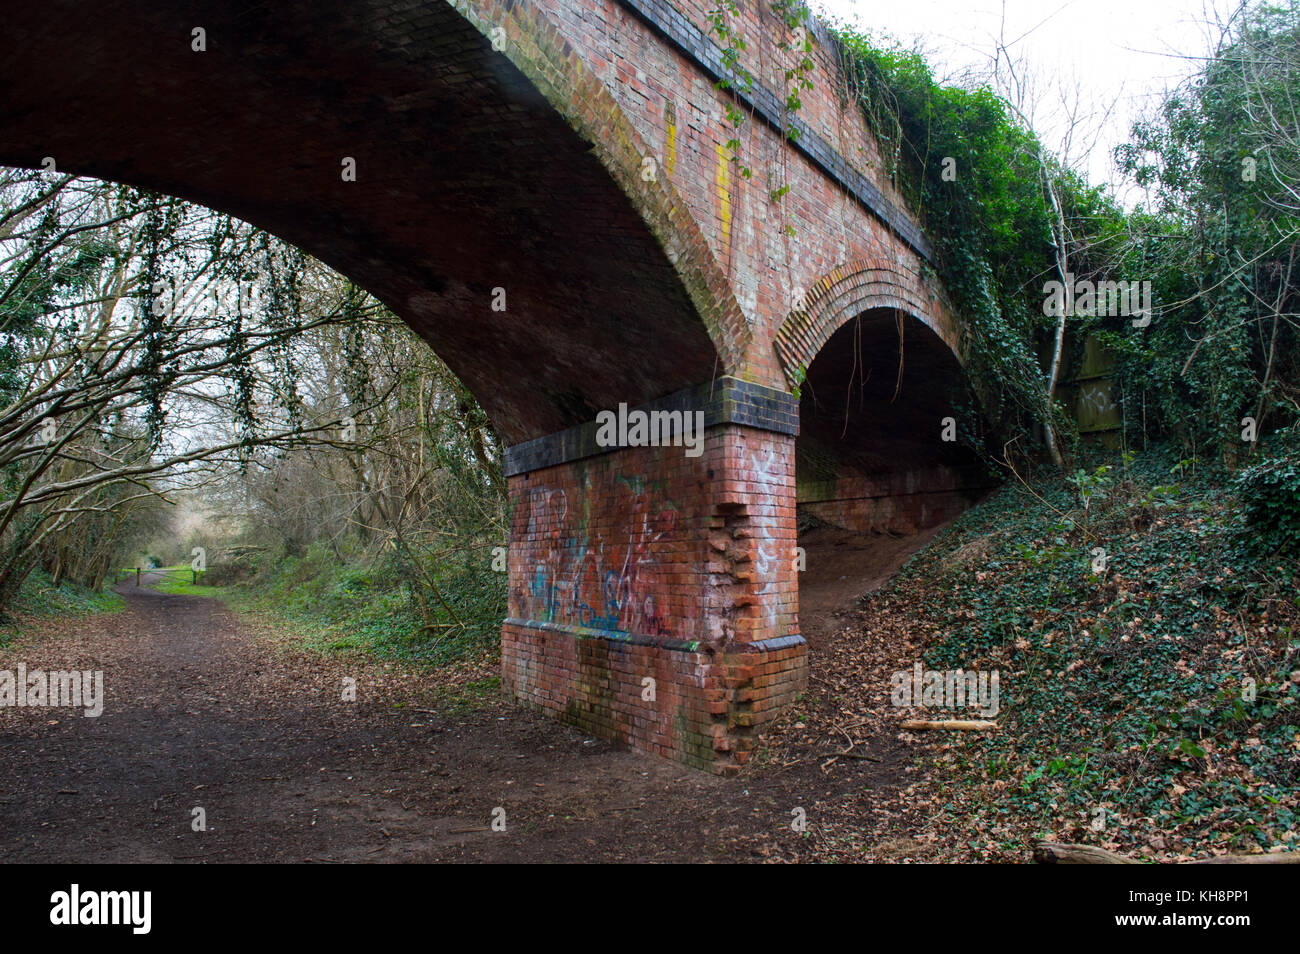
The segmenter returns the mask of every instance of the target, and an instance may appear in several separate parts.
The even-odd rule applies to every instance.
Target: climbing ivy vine
[[[1050,425],[1059,436],[1072,433],[1067,414],[1048,400],[1042,357],[1054,321],[1044,314],[1043,282],[1055,273],[1051,226],[1053,213],[1042,182],[1043,146],[1013,118],[1006,104],[987,86],[971,89],[941,86],[922,57],[913,51],[877,46],[869,38],[848,28],[836,29],[850,98],[860,106],[879,143],[884,173],[920,215],[935,248],[937,271],[965,328],[967,363],[997,450],[1013,443],[1023,454],[1034,449],[1027,435]],[[1064,211],[1076,235],[1085,237],[1081,268],[1101,270],[1123,230],[1122,214],[1100,189],[1092,188],[1068,171],[1052,166],[1056,180],[1065,183]],[[962,430],[969,434],[982,430],[972,410]]]
[[[784,86],[783,135],[793,142],[798,136],[798,129],[789,120],[802,106],[802,94],[813,88],[811,77],[815,64],[812,58],[813,43],[808,31],[812,15],[804,0],[773,0],[772,10],[783,20],[791,35],[778,41],[777,48],[791,55],[793,62],[781,70]],[[717,88],[748,96],[753,92],[756,78],[742,63],[742,54],[749,48],[745,37],[734,25],[741,12],[735,0],[718,0],[718,5],[705,14],[719,46],[725,75],[716,84]],[[748,117],[734,96],[724,103],[725,120],[735,132],[725,143],[743,178],[752,179],[752,169],[740,160],[741,144],[739,132]],[[789,185],[782,183],[769,188],[772,201],[780,201],[789,191]]]
[[[741,54],[748,48],[744,36],[732,25],[740,13],[735,0],[719,0],[719,5],[707,13],[712,33],[716,36],[720,47],[725,75],[716,84],[719,89],[747,94],[753,91],[754,77],[741,62]],[[730,151],[732,160],[739,165],[741,176],[747,179],[752,176],[752,170],[740,161],[741,142],[738,133],[747,118],[734,96],[724,103],[725,118],[735,132],[725,144]]]

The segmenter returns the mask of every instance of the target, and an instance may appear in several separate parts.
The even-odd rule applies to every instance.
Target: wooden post
[[[137,566],[136,571],[136,586],[138,587],[140,586],[140,582],[141,568]]]
[[[192,585],[197,585],[197,570],[192,569],[192,574],[193,578],[192,581]]]

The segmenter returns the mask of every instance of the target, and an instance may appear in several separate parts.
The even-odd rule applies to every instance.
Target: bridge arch
[[[752,330],[734,294],[731,281],[721,268],[685,201],[664,171],[658,168],[658,157],[602,80],[584,64],[579,54],[542,12],[513,1],[478,0],[473,4],[458,0],[454,6],[489,39],[498,28],[504,30],[503,52],[580,134],[642,216],[675,267],[717,350],[723,373],[736,371],[752,338]]]
[[[963,354],[961,338],[946,304],[937,292],[935,284],[925,276],[901,263],[876,256],[844,263],[814,281],[778,329],[772,343],[791,388],[798,388],[813,360],[844,325],[873,310],[890,309],[909,315],[927,327],[960,359]]]
[[[737,367],[751,331],[698,226],[665,175],[646,175],[642,139],[607,89],[543,13],[521,3],[293,2],[273,6],[232,2],[194,15],[135,0],[93,13],[68,0],[10,10],[0,78],[0,164],[37,168],[50,156],[57,169],[170,193],[237,216],[294,243],[370,291],[425,338],[478,398],[508,444],[572,427],[623,401],[639,405]],[[355,160],[356,181],[343,181],[343,158]],[[204,29],[206,50],[193,50],[193,29]],[[496,289],[505,289],[505,311],[493,311]]]
[[[957,421],[969,407],[970,393],[965,371],[948,344],[916,314],[891,304],[868,306],[840,325],[808,364],[800,383],[800,432],[795,442],[796,500],[801,526],[824,525],[853,534],[910,534],[929,529],[962,512],[989,484],[976,454],[957,438]]]
[[[276,4],[230,0],[192,16],[138,0],[91,8],[74,0],[49,0],[7,12],[0,70],[0,163],[35,167],[52,155],[60,169],[157,190],[228,212],[288,240],[369,290],[427,340],[482,403],[505,442],[511,513],[508,617],[503,626],[503,685],[515,696],[597,733],[717,771],[739,771],[765,725],[805,688],[807,647],[799,631],[795,504],[801,380],[809,395],[852,327],[873,334],[873,360],[886,361],[894,328],[904,328],[949,379],[961,347],[957,328],[926,265],[933,249],[880,172],[879,148],[861,116],[845,112],[837,49],[824,35],[813,54],[821,81],[807,95],[788,144],[780,57],[766,55],[788,45],[790,25],[767,4],[739,10],[756,85],[737,99],[755,118],[737,132],[724,117],[726,57],[713,40],[713,0],[288,0]],[[699,416],[703,447],[600,443],[595,416],[625,405],[635,414]],[[780,156],[788,195],[734,170],[733,134],[756,169]],[[844,261],[813,284],[801,309],[785,317],[788,285]],[[340,180],[343,158],[356,161],[356,181]],[[192,30],[206,30],[206,51],[192,50]],[[794,263],[788,238],[797,233],[803,255]],[[653,143],[670,170],[655,169]]]

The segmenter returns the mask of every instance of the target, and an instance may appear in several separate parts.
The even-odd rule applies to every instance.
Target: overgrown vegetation
[[[885,174],[922,217],[926,231],[935,244],[939,275],[957,313],[966,318],[968,362],[984,413],[967,410],[963,432],[981,449],[1018,439],[1021,456],[1035,447],[1024,437],[1037,426],[1064,436],[1070,432],[1067,414],[1052,404],[1048,375],[1040,356],[1049,351],[1057,320],[1045,314],[1043,282],[1059,274],[1055,230],[1059,211],[1069,237],[1072,270],[1081,277],[1108,269],[1123,230],[1123,214],[1105,192],[1061,167],[997,92],[985,85],[970,88],[940,85],[922,55],[902,48],[876,45],[868,36],[843,27],[836,32],[850,89],[880,144]]]
[[[1100,843],[1123,852],[1158,856],[1293,847],[1300,778],[1294,754],[1300,739],[1300,562],[1274,554],[1261,557],[1254,532],[1224,474],[1161,449],[1118,466],[1092,463],[1087,493],[1050,479],[1006,488],[969,512],[905,567],[890,586],[864,603],[866,631],[887,636],[900,628],[929,635],[921,659],[926,669],[1000,671],[998,731],[955,735],[937,746],[926,794],[937,812],[926,822],[958,855],[1024,860],[1027,845],[1038,839]],[[1099,564],[1094,549],[1101,541],[1106,554]]]
[[[188,502],[201,517],[188,535],[150,544],[170,561],[184,560],[201,547],[207,563],[203,583],[232,590],[236,603],[302,626],[314,645],[337,650],[365,648],[379,654],[442,662],[493,645],[505,610],[505,504],[500,445],[482,410],[451,373],[413,333],[396,324],[323,333],[312,338],[318,370],[301,378],[308,386],[302,400],[318,416],[344,413],[339,405],[370,408],[334,440],[249,456],[248,466]],[[339,396],[335,382],[345,382],[348,394]]]
[[[110,590],[95,590],[68,579],[56,584],[44,570],[37,569],[28,575],[12,603],[9,612],[0,618],[0,647],[6,646],[24,630],[22,619],[26,617],[78,617],[94,613],[120,611],[125,605],[123,598]]]
[[[357,597],[362,626],[350,639],[420,655],[447,655],[449,645],[476,646],[500,619],[504,583],[483,547],[504,543],[504,490],[498,441],[478,403],[414,333],[360,289],[264,232],[223,214],[134,189],[55,173],[11,170],[0,174],[0,478],[0,612],[20,605],[23,583],[36,571],[56,590],[67,580],[100,592],[119,563],[200,568],[209,588],[251,577],[285,599],[285,612],[298,616],[313,599],[313,620],[343,626],[345,596]],[[184,588],[179,576],[160,585]]]
[[[1262,549],[1270,549],[1292,556],[1300,555],[1300,453],[1293,443],[1275,447],[1273,453],[1242,471],[1236,479],[1236,490],[1240,497],[1248,527]]]
[[[1132,240],[1126,252],[1128,266],[1153,280],[1161,307],[1145,337],[1108,333],[1107,342],[1123,356],[1122,382],[1128,419],[1136,423],[1140,412],[1152,416],[1192,454],[1220,455],[1229,465],[1256,449],[1252,436],[1296,426],[1300,405],[1300,134],[1294,96],[1300,85],[1300,5],[1258,3],[1240,9],[1207,66],[1165,100],[1155,118],[1137,125],[1131,142],[1118,151],[1124,172],[1149,190],[1149,200],[1129,217]]]
[[[968,327],[970,366],[991,431],[983,435],[979,415],[967,414],[966,437],[1000,459],[1004,445],[1031,451],[1035,432],[1068,449],[1076,442],[1065,409],[1054,403],[1058,352],[1052,338],[1066,330],[1075,348],[1094,335],[1119,357],[1116,375],[1126,435],[1174,437],[1190,456],[1218,456],[1232,465],[1270,431],[1296,427],[1300,417],[1297,255],[1300,250],[1300,146],[1292,96],[1300,80],[1300,8],[1291,3],[1242,6],[1206,67],[1164,102],[1156,119],[1138,124],[1119,155],[1124,172],[1151,192],[1149,201],[1126,213],[1103,190],[1086,182],[1043,148],[1015,105],[989,85],[942,86],[921,55],[841,27],[837,32],[851,89],[880,143],[887,176],[919,212],[936,247],[940,277]],[[1150,281],[1156,306],[1149,326],[1134,327],[1129,318],[1066,302],[1058,325],[1044,282]]]
[[[359,553],[353,560],[341,560],[329,545],[316,542],[300,556],[270,555],[252,558],[243,581],[196,588],[183,580],[171,592],[216,596],[236,610],[255,614],[298,632],[305,646],[329,653],[363,652],[384,658],[402,659],[439,665],[494,650],[499,641],[500,620],[505,616],[504,574],[491,571],[491,558],[474,549],[428,561],[429,581],[446,599],[432,610],[432,629],[411,589],[417,585],[408,574],[406,561],[391,550],[368,559]]]

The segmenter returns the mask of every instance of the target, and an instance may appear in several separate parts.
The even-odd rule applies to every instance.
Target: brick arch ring
[[[516,66],[586,142],[638,211],[674,266],[705,327],[727,372],[737,371],[753,338],[753,329],[735,297],[730,280],[717,261],[684,200],[664,175],[643,178],[643,159],[656,156],[598,75],[586,66],[556,26],[539,11],[513,0],[452,0],[455,10],[489,39]]]
[[[891,309],[911,316],[929,327],[961,361],[963,353],[962,341],[946,303],[921,274],[895,262],[872,258],[852,261],[839,266],[816,281],[782,323],[774,338],[774,347],[791,388],[797,387],[816,355],[837,330],[863,312],[874,309]]]

